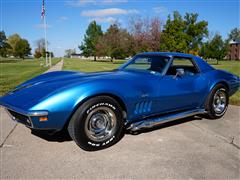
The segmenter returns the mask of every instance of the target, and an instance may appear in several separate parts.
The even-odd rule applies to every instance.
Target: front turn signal
[[[42,122],[49,120],[48,119],[48,117],[46,116],[41,116],[43,117],[39,117],[39,121]]]

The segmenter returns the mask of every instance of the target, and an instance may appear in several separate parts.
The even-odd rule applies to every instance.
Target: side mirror
[[[180,77],[184,75],[185,74],[184,69],[180,68],[178,69],[176,69],[176,73],[175,78],[179,76]]]

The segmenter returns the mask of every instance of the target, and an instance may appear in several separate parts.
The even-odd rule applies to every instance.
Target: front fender
[[[132,87],[122,82],[117,82],[113,80],[105,81],[98,80],[94,82],[86,82],[76,86],[68,87],[52,94],[51,96],[47,97],[37,104],[30,109],[31,111],[42,110],[47,110],[49,113],[49,120],[47,124],[42,123],[38,124],[39,128],[43,128],[47,127],[50,129],[57,129],[59,130],[63,128],[65,124],[72,115],[75,110],[82,102],[91,97],[101,94],[110,94],[120,98],[126,107],[128,106],[128,102],[131,101],[131,95],[138,92],[134,91]],[[123,87],[125,88],[118,88]]]

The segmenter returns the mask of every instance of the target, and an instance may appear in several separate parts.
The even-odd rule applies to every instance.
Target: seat
[[[160,59],[154,59],[156,58],[152,59],[151,66],[149,69],[149,70],[157,72],[162,73],[163,68],[165,67],[166,63],[165,61]]]

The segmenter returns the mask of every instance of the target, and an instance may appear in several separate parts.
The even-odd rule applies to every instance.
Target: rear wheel
[[[213,89],[210,94],[206,103],[206,107],[207,113],[208,118],[213,119],[217,119],[222,117],[225,113],[227,109],[229,100],[228,90],[227,89],[224,85],[220,84],[217,84]]]
[[[113,98],[106,96],[98,96],[89,100],[81,105],[76,111],[71,119],[69,123],[68,129],[69,133],[72,138],[76,143],[80,147],[85,150],[92,151],[103,149],[108,147],[116,143],[122,138],[123,132],[124,123],[123,119],[122,110],[120,106]]]

